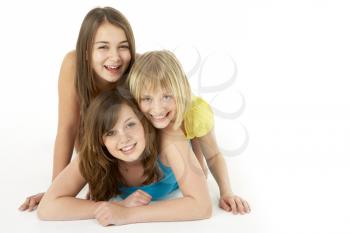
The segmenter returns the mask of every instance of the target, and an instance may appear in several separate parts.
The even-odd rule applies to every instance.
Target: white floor
[[[303,233],[350,233],[349,213],[350,141],[350,48],[349,15],[350,7],[347,1],[314,0],[294,1],[230,1],[232,5],[218,1],[200,2],[178,1],[172,6],[170,2],[153,0],[144,3],[129,1],[75,1],[59,1],[52,3],[37,0],[2,2],[1,9],[7,9],[1,14],[0,27],[4,32],[0,38],[1,54],[0,117],[0,178],[2,203],[0,212],[1,232],[107,232],[111,231],[136,232],[195,232]],[[233,149],[243,143],[245,137],[242,129],[246,128],[249,138],[248,146],[237,156],[226,156],[233,188],[236,193],[246,198],[251,203],[252,213],[244,216],[234,216],[217,208],[218,190],[211,176],[208,180],[214,208],[213,218],[203,221],[137,224],[118,227],[100,227],[95,220],[64,222],[43,222],[38,220],[35,213],[19,212],[17,208],[27,195],[46,190],[50,182],[52,166],[52,153],[57,121],[57,78],[61,61],[65,53],[74,47],[77,34],[82,18],[89,9],[99,4],[110,5],[119,9],[129,18],[134,30],[139,52],[160,47],[175,50],[188,73],[193,90],[205,98],[215,107],[224,111],[231,112],[243,105],[239,114],[228,119],[221,112],[216,115],[218,143],[225,149]],[[202,86],[211,86],[222,83],[221,77],[230,77],[233,69],[236,75],[236,81],[227,86],[216,89],[217,93],[208,94]],[[228,54],[235,61],[236,67],[226,59]],[[203,68],[194,69],[197,60]],[[219,60],[211,53],[219,51]],[[192,59],[198,51],[200,58]]]

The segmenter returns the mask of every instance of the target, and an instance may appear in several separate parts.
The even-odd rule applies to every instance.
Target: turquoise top
[[[163,174],[163,178],[157,182],[148,185],[128,187],[120,187],[119,190],[121,192],[120,197],[123,199],[127,198],[128,196],[134,192],[139,189],[146,192],[150,195],[152,196],[152,201],[163,199],[166,196],[175,190],[178,189],[178,186],[176,178],[171,168],[166,166],[161,162],[159,158],[158,158],[157,162],[158,162],[160,168]]]

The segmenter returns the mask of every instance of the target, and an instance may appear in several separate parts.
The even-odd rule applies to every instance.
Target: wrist
[[[134,210],[135,207],[124,207],[123,205],[123,212],[126,214],[124,214],[126,222],[126,224],[136,223],[135,219],[135,215],[133,210]]]
[[[220,190],[220,194],[221,198],[223,196],[233,196],[234,195],[231,189],[226,189],[228,190]]]

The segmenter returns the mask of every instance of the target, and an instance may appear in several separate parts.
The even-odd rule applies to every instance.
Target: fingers
[[[247,201],[238,196],[228,196],[220,198],[220,207],[224,209],[226,211],[230,211],[234,214],[243,214],[241,215],[251,212],[250,207]]]
[[[147,205],[152,199],[152,196],[145,192],[141,190],[137,190],[134,192],[121,202],[122,205],[126,207],[134,207],[143,205]]]
[[[147,198],[148,199],[152,199],[152,196],[150,195],[146,192],[140,189],[139,188],[136,192],[140,193],[141,194]]]
[[[31,196],[26,198],[26,200],[19,208],[20,211],[24,211],[26,210],[30,211],[34,210],[39,203],[42,198],[44,194],[45,193],[39,193],[35,195],[33,195]]]
[[[244,214],[245,212],[244,207],[240,198],[239,197],[235,197],[234,200],[236,204],[238,212],[241,214]]]
[[[147,204],[151,201],[152,197],[153,196],[151,196],[147,193],[142,190],[138,189],[140,190],[135,191],[134,194],[134,195],[137,199],[136,201],[141,203],[143,204]]]
[[[228,212],[232,211],[231,210],[231,209],[230,205],[226,203],[224,199],[220,199],[220,200],[219,204],[221,208]]]
[[[228,202],[230,206],[232,211],[230,211],[234,214],[238,214],[238,209],[234,198],[230,198],[229,197]]]
[[[28,207],[28,211],[33,211],[37,205],[38,203],[34,197],[30,199]]]
[[[30,200],[31,197],[28,197],[28,199],[27,197],[25,201],[19,208],[20,211],[24,211],[28,209],[29,204]]]
[[[110,222],[110,216],[107,211],[107,203],[105,202],[103,202],[99,204],[95,211],[95,217],[99,224],[103,226],[108,226]]]
[[[245,212],[248,213],[250,213],[251,210],[249,205],[247,201],[246,200],[242,200],[244,201],[242,202],[245,208]]]

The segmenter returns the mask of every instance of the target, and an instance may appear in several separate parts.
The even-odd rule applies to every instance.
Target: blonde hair
[[[140,105],[142,91],[146,89],[149,90],[154,90],[160,87],[162,89],[171,92],[175,99],[176,107],[176,112],[174,126],[175,129],[180,127],[191,102],[191,91],[189,83],[180,63],[176,57],[172,52],[165,50],[160,51],[153,51],[145,53],[138,57],[130,71],[127,79],[127,83],[133,96]]]

